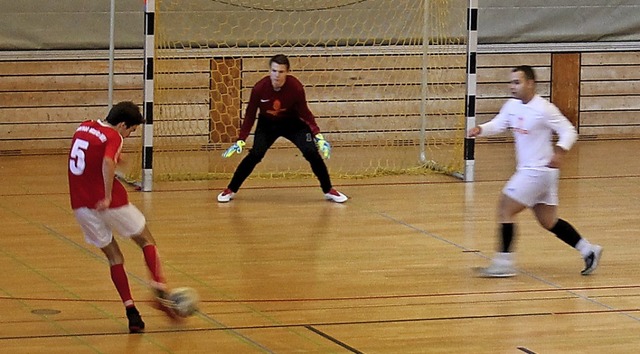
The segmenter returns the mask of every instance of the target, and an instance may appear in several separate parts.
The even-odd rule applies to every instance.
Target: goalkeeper
[[[246,156],[239,165],[226,189],[218,195],[217,200],[222,203],[229,202],[235,196],[245,179],[250,175],[257,164],[261,162],[267,151],[279,137],[284,137],[296,145],[310,165],[313,172],[319,180],[325,199],[339,203],[344,202],[349,198],[333,188],[327,168],[323,158],[329,159],[331,151],[331,146],[323,137],[307,104],[304,88],[300,81],[289,73],[290,64],[288,59],[285,55],[279,54],[272,57],[269,62],[270,68],[270,74],[257,82],[252,90],[237,142],[227,149],[222,156],[226,158],[243,151],[246,139],[252,128],[259,110],[258,121],[254,136],[253,145]]]

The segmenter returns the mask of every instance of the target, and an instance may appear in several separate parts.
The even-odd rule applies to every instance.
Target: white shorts
[[[502,190],[502,193],[520,203],[530,208],[537,204],[558,205],[558,192],[559,170],[550,168],[546,170],[520,169],[510,179]]]
[[[141,234],[144,229],[146,223],[146,219],[140,210],[132,204],[129,204],[121,207],[99,211],[94,209],[86,208],[82,208],[74,209],[74,214],[84,234],[86,242],[99,248],[103,248],[110,244],[113,238],[112,230],[114,230],[123,237],[129,238],[133,236]]]

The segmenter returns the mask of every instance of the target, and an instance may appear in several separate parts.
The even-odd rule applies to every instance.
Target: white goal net
[[[243,156],[223,159],[220,153],[235,141],[251,88],[259,79],[268,74],[270,56],[281,53],[290,57],[292,74],[304,84],[309,105],[324,136],[333,146],[332,157],[327,163],[333,178],[371,176],[385,174],[424,173],[433,170],[455,174],[462,172],[465,118],[466,42],[466,22],[467,0],[330,0],[324,1],[280,0],[155,0],[153,175],[157,180],[228,178]],[[310,168],[293,144],[280,138],[251,176],[306,176],[311,174]],[[252,141],[251,135],[246,144],[250,149]]]

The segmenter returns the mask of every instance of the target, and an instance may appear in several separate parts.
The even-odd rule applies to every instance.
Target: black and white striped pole
[[[467,73],[465,103],[465,115],[466,119],[465,128],[464,153],[465,166],[464,167],[464,182],[470,182],[474,181],[474,171],[475,159],[474,155],[475,143],[475,138],[469,138],[466,133],[470,129],[476,125],[476,95],[477,73],[477,50],[478,34],[477,30],[478,24],[478,0],[469,0],[467,16]]]
[[[144,52],[144,94],[143,111],[145,122],[142,133],[143,141],[142,164],[141,191],[151,191],[153,182],[153,172],[152,168],[153,158],[153,113],[154,91],[154,58],[155,40],[154,36],[155,14],[155,0],[145,0],[145,6],[144,29],[145,33]]]

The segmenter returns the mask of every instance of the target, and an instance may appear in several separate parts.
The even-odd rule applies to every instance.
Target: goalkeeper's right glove
[[[324,138],[322,134],[319,133],[315,135],[315,142],[317,146],[318,150],[320,154],[324,159],[328,159],[330,158],[331,150],[331,146]]]
[[[224,152],[223,151],[222,157],[227,158],[231,156],[235,153],[241,153],[243,150],[243,148],[246,144],[244,140],[239,140],[231,146]]]

